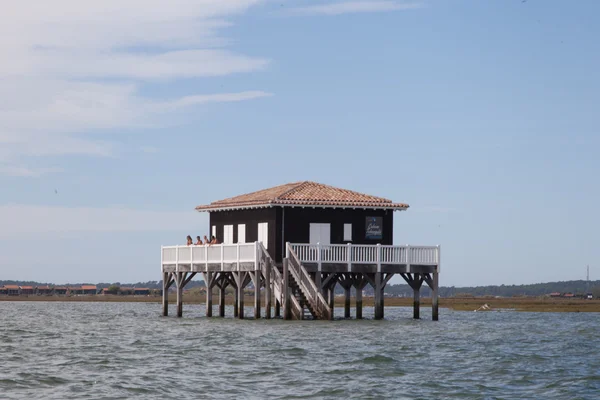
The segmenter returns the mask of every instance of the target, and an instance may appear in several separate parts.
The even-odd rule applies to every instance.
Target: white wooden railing
[[[197,264],[196,265],[220,263],[237,263],[256,262],[259,242],[253,243],[233,244],[199,245],[183,246],[161,246],[161,258],[162,266],[172,266]]]
[[[407,245],[403,246],[385,245],[354,245],[350,244],[344,245],[300,244],[292,243],[289,245],[302,263],[316,263],[320,265],[323,263],[350,264],[369,264],[424,265],[430,265],[439,266],[440,262],[440,246],[415,246]]]

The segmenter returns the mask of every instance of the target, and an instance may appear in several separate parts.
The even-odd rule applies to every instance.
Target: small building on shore
[[[52,295],[53,293],[53,287],[52,287],[48,285],[43,285],[45,286],[40,286],[36,287],[36,294],[39,295]]]

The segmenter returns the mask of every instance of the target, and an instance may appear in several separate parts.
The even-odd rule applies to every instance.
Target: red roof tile
[[[19,286],[17,285],[6,285],[5,284],[4,289],[13,290],[18,290],[19,288]]]
[[[31,286],[21,286],[21,289],[28,290],[33,290],[33,287]]]
[[[387,199],[309,181],[304,181],[282,185],[213,202],[209,204],[196,207],[197,211],[215,211],[225,209],[247,208],[275,206],[310,206],[333,207],[377,208],[388,209],[407,209],[409,204],[395,203]]]
[[[81,288],[83,290],[95,290],[97,289],[96,285],[82,285]]]

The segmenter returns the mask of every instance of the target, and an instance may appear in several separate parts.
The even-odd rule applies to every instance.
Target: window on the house
[[[351,223],[348,223],[344,224],[344,241],[352,241],[352,225]]]
[[[268,247],[268,224],[269,223],[266,222],[262,223],[258,223],[258,241],[262,242],[266,250]]]
[[[246,241],[246,225],[244,224],[238,224],[238,243],[245,243]]]
[[[233,244],[233,225],[225,225],[224,228],[224,232],[223,243],[226,244]]]
[[[217,236],[216,233],[216,226],[213,225],[212,227],[211,236],[217,237],[215,236]]]

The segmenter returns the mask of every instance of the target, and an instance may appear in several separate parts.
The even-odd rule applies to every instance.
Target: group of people
[[[187,237],[187,244],[188,246],[195,245],[206,245],[219,244],[219,243],[214,235],[213,236],[212,235],[210,241],[205,234],[204,239],[203,241],[198,235],[196,238],[197,239],[196,243],[194,243],[192,238],[189,234]]]

